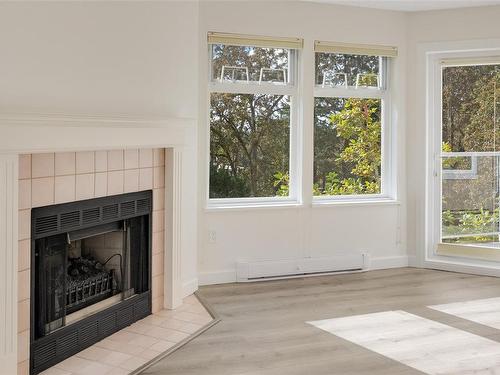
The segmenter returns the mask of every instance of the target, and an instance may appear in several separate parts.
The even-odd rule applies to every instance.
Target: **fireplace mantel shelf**
[[[5,114],[0,116],[0,152],[5,153],[51,152],[58,151],[77,151],[121,148],[148,147],[185,147],[195,142],[196,120],[187,118],[145,118],[122,116],[115,117],[97,116],[46,114]]]

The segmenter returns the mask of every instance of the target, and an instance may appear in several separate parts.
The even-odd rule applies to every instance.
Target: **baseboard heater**
[[[325,274],[346,271],[358,271],[366,268],[367,260],[367,256],[360,253],[349,254],[326,257],[308,258],[285,260],[278,260],[246,262],[243,261],[237,262],[237,282],[246,282],[280,278],[287,278]]]

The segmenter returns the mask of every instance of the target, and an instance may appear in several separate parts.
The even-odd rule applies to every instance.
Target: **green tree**
[[[380,193],[381,153],[381,134],[380,101],[376,99],[363,99],[351,98],[344,101],[340,110],[330,115],[327,126],[332,132],[342,147],[337,151],[330,153],[330,157],[334,160],[331,170],[325,173],[322,185],[315,183],[314,192],[326,195]]]

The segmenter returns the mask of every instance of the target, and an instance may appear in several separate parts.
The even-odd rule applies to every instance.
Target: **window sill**
[[[320,208],[336,206],[374,206],[397,205],[401,205],[400,201],[390,198],[376,198],[372,199],[317,199],[313,200],[312,205],[313,208]]]
[[[260,201],[248,202],[222,202],[210,203],[206,206],[205,211],[207,212],[230,211],[241,211],[259,209],[286,209],[303,207],[303,205],[297,201],[283,200],[281,201],[266,201],[258,202]]]

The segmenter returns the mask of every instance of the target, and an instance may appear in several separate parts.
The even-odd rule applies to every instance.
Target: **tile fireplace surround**
[[[4,275],[0,288],[0,358],[1,363],[0,374],[19,375],[28,374],[30,333],[30,230],[31,208],[144,190],[153,190],[152,295],[153,313],[180,306],[183,298],[197,290],[196,269],[196,241],[195,237],[196,199],[185,199],[183,193],[187,191],[196,197],[196,190],[185,186],[196,186],[196,160],[194,150],[196,135],[194,120],[154,120],[50,116],[11,116],[0,120],[0,195],[0,251],[0,275]]]

